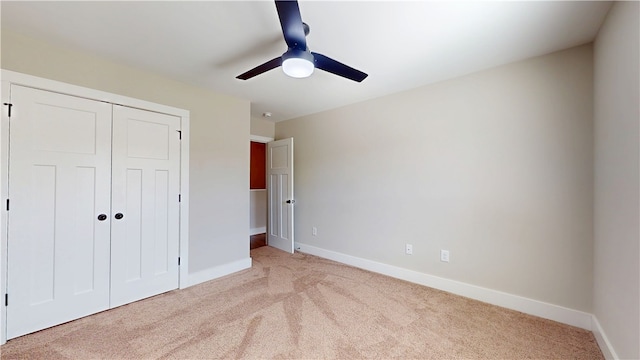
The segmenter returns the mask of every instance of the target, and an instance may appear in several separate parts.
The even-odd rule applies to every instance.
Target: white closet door
[[[117,306],[178,288],[179,220],[179,196],[180,142],[179,137],[180,121],[178,117],[114,105],[113,127],[112,214],[112,256],[111,307]]]
[[[110,208],[111,104],[12,85],[11,96],[13,107],[10,122],[10,145],[9,192],[10,204],[8,232],[8,286],[7,337],[12,338],[104,310],[109,307],[109,278]],[[97,220],[100,214],[108,215],[104,221]]]

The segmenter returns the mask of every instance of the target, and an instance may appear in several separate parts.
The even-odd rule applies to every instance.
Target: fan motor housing
[[[314,58],[312,54],[307,50],[302,50],[290,48],[282,55],[283,64],[286,60],[293,58],[303,59],[308,61],[312,63],[314,62]]]

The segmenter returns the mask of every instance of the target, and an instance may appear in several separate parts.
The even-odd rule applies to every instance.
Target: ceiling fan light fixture
[[[282,68],[285,74],[291,77],[298,78],[304,78],[308,77],[313,73],[314,69],[313,55],[309,51],[289,50],[283,56]]]
[[[291,77],[298,78],[304,78],[308,77],[313,73],[314,69],[313,63],[305,59],[297,58],[291,58],[284,61],[282,67],[285,74]]]
[[[282,66],[284,73],[290,77],[299,78],[305,78],[310,76],[316,67],[321,70],[328,72],[353,81],[360,82],[364,80],[368,75],[365,73],[319,53],[309,51],[307,44],[306,37],[309,33],[309,26],[302,21],[299,6],[297,0],[275,0],[275,4],[283,34],[288,49],[282,56],[274,58],[236,77],[237,79],[246,80],[271,70],[277,67]]]

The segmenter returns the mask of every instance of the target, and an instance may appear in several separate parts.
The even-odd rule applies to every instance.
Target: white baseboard
[[[602,328],[595,315],[592,315],[592,331],[601,350],[606,360],[610,360],[621,359],[617,355],[612,345],[605,334]]]
[[[301,243],[295,243],[295,249],[301,252],[310,254],[381,274],[430,287],[445,291],[528,314],[552,320],[592,331],[592,315],[584,312],[507,293],[423,273],[370,260],[328,250]]]
[[[237,272],[246,269],[251,268],[253,259],[249,258],[244,259],[200,271],[188,275],[186,285],[180,288],[184,288],[195,285]]]
[[[250,231],[250,236],[253,235],[259,234],[266,233],[266,226],[258,228],[251,228]]]

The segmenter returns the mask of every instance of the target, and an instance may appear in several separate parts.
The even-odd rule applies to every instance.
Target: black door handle
[[[125,216],[121,213],[116,213],[114,217],[118,220],[123,218]]]
[[[102,214],[98,215],[97,219],[100,221],[103,221],[107,219],[107,215],[105,214]]]

